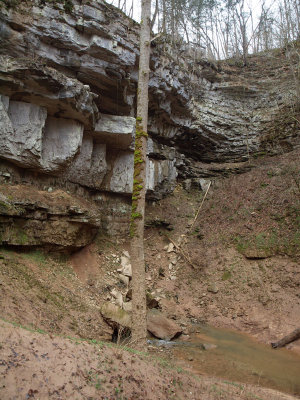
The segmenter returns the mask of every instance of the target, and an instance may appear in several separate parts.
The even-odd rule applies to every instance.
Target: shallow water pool
[[[228,330],[215,328],[208,326],[199,326],[196,333],[192,334],[189,342],[177,340],[171,348],[175,358],[179,364],[195,373],[220,377],[227,381],[249,383],[276,389],[285,392],[300,396],[300,356],[285,349],[273,349],[269,346],[257,342],[247,335]],[[210,346],[205,347],[213,347],[207,350],[203,349],[203,344],[214,345],[218,347]]]

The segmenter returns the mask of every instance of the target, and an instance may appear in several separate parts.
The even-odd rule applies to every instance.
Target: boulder
[[[258,249],[253,247],[249,247],[243,251],[243,255],[248,259],[264,259],[269,257],[273,255],[271,250],[269,249]]]
[[[122,293],[121,293],[115,289],[114,288],[111,292],[111,294],[115,299],[116,303],[119,307],[123,308],[123,297]]]
[[[209,343],[203,343],[202,345],[201,343],[201,348],[204,350],[212,350],[217,348],[217,345]]]
[[[147,316],[147,328],[150,333],[154,336],[160,339],[166,340],[170,340],[177,337],[182,333],[182,328],[173,321],[165,317],[163,314],[156,310],[149,310]]]
[[[109,302],[105,302],[102,306],[100,310],[102,316],[106,321],[108,324],[114,328],[118,327],[122,327],[131,328],[131,317],[129,313],[118,306],[114,304]]]
[[[182,333],[182,328],[173,321],[165,317],[163,314],[156,310],[150,310],[147,314],[147,330],[154,336],[160,339],[166,340],[170,340],[177,337]],[[131,301],[123,303],[124,309],[110,302],[105,302],[102,306],[100,310],[101,314],[104,319],[113,329],[122,327],[124,328],[131,329],[132,324],[131,319],[132,303]]]
[[[116,271],[120,273],[120,274],[130,278],[132,277],[132,267],[130,261],[130,260],[127,256],[123,255],[121,258],[121,268]]]
[[[215,283],[211,284],[209,287],[208,285],[207,291],[214,294],[218,293],[219,290],[216,284]]]
[[[175,247],[173,243],[169,243],[169,244],[166,250],[167,250],[167,253],[169,253],[173,252]]]
[[[125,310],[127,312],[131,312],[132,310],[132,302],[130,301],[128,302],[123,302],[123,310]]]
[[[192,184],[192,180],[191,179],[187,179],[183,181],[182,184],[182,185],[184,189],[185,190],[189,192],[191,189]]]
[[[146,296],[147,308],[150,309],[159,308],[159,302],[157,298],[153,297],[153,295],[148,292],[147,291]]]
[[[147,292],[146,295],[147,308],[149,309],[158,308],[159,306],[159,300],[158,302],[159,297],[158,296],[154,297],[151,293]],[[127,299],[131,301],[132,299],[132,289],[129,289],[127,293],[126,294],[126,299]]]
[[[124,283],[127,288],[129,284],[129,277],[124,275],[120,273],[119,276],[120,281]]]
[[[210,185],[210,183],[211,181],[206,179],[200,178],[199,181],[199,185],[201,189],[201,190],[206,192],[208,189]]]

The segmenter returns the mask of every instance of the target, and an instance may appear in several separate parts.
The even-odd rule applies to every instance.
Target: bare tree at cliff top
[[[131,224],[130,229],[131,241],[132,281],[132,338],[133,346],[140,349],[146,348],[147,318],[145,283],[144,238],[144,221],[145,205],[146,183],[146,160],[147,138],[148,100],[149,67],[150,51],[151,0],[142,0],[140,42],[140,54],[138,83],[137,104],[136,132],[134,158],[134,167],[132,205]]]

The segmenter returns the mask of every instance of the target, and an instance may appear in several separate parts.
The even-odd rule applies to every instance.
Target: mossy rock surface
[[[101,308],[101,313],[104,319],[107,321],[109,325],[125,327],[127,328],[131,328],[131,318],[129,314],[118,306],[112,303],[108,302],[105,302]]]

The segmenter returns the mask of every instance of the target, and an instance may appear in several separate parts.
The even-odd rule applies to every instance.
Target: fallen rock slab
[[[247,248],[243,253],[246,259],[255,260],[264,259],[269,257],[272,256],[270,250],[266,249],[261,249],[251,248]]]
[[[153,309],[148,311],[147,316],[147,330],[154,336],[159,339],[170,340],[179,336],[182,332],[182,328],[173,321],[164,316],[161,312]],[[109,325],[115,329],[121,327],[131,329],[131,306],[126,311],[118,306],[109,302],[105,302],[102,307],[100,311],[103,318]]]
[[[218,347],[214,344],[208,343],[203,343],[201,346],[202,349],[205,350],[210,350],[215,349]]]
[[[155,310],[149,310],[147,316],[147,328],[150,333],[158,339],[169,340],[179,336],[182,332],[182,330],[179,325],[178,325],[173,321],[167,318],[161,313]]]
[[[122,309],[118,306],[112,303],[108,302],[107,302],[102,305],[102,306],[100,311],[102,316],[107,323],[114,328],[121,326],[122,327],[131,328],[131,318],[129,314],[129,313]]]

